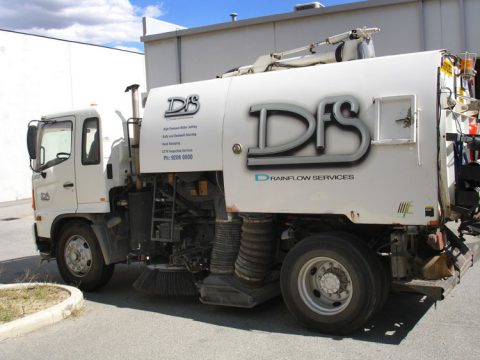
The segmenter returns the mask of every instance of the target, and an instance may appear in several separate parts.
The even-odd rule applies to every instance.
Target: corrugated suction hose
[[[235,277],[243,282],[253,286],[262,284],[271,267],[274,255],[275,243],[274,235],[273,218],[271,215],[260,214],[256,215],[243,215],[242,235],[240,243],[240,249],[235,264]]]
[[[242,223],[241,219],[227,220],[218,220],[217,218],[215,226],[215,237],[211,256],[210,267],[210,273],[220,275],[234,274],[234,266],[240,246],[241,232],[241,227]]]

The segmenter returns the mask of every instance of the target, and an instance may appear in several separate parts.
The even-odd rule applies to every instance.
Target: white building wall
[[[213,78],[232,68],[253,63],[258,56],[276,51],[286,50],[311,43],[321,41],[326,37],[358,27],[380,27],[382,31],[374,36],[376,53],[381,56],[445,48],[456,53],[465,51],[480,52],[480,0],[372,0],[362,2],[278,15],[179,31],[173,33],[144,36],[147,70],[148,88],[172,84]]]
[[[0,202],[16,200],[31,197],[31,174],[26,146],[26,133],[28,121],[38,119],[44,114],[84,107],[93,104],[116,108],[130,115],[130,95],[123,92],[129,84],[138,83],[145,91],[144,55],[140,54],[91,45],[70,42],[4,31],[0,31],[0,162],[2,171],[0,178]]]

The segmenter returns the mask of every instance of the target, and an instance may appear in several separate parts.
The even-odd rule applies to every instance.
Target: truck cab
[[[126,139],[126,120],[121,113],[92,107],[79,110],[45,116],[40,120],[29,125],[29,138],[36,140],[29,143],[32,171],[32,198],[35,220],[34,228],[38,247],[45,257],[55,257],[55,247],[53,241],[67,222],[73,219],[91,223],[93,217],[111,213],[110,194],[112,189],[124,185],[130,171],[128,159],[128,147]]]

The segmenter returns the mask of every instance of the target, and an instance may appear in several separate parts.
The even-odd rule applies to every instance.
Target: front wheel
[[[310,237],[297,244],[287,255],[281,269],[281,286],[282,294],[288,309],[297,319],[311,329],[326,333],[343,334],[352,332],[364,324],[373,313],[378,303],[379,278],[371,264],[371,255],[367,246],[360,241],[356,241],[352,237],[335,234],[323,234]]]
[[[66,283],[76,286],[84,291],[93,291],[103,286],[109,281],[113,274],[114,264],[106,265],[96,237],[89,225],[81,222],[72,222],[63,227],[58,241],[56,258],[59,270],[62,277]]]

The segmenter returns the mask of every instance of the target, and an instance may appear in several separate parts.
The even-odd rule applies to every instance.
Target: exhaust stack
[[[132,107],[132,115],[133,133],[133,137],[131,141],[131,148],[133,156],[133,162],[136,179],[135,183],[137,192],[142,189],[142,183],[140,175],[139,147],[140,133],[140,126],[141,118],[140,120],[139,101],[138,91],[139,85],[134,83],[126,88],[125,92],[131,91]]]

